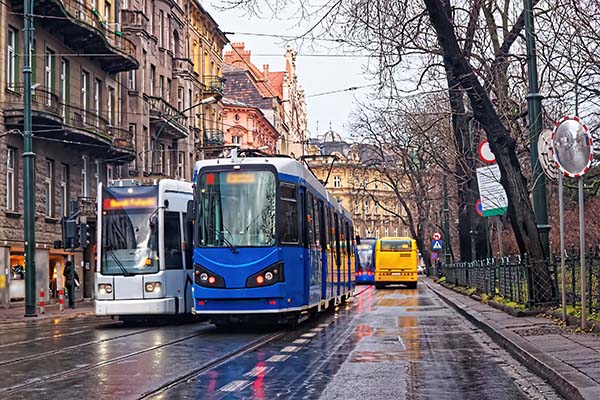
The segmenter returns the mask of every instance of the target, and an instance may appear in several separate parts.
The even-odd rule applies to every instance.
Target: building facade
[[[97,187],[99,183],[119,178],[170,177],[191,180],[194,161],[201,157],[204,146],[222,142],[221,68],[226,38],[210,16],[196,0],[131,0],[114,2],[107,0],[51,0],[42,2],[34,0],[35,13],[46,18],[34,18],[34,39],[32,45],[32,113],[35,161],[35,258],[37,291],[44,289],[47,301],[54,301],[61,286],[63,266],[67,259],[73,260],[83,283],[77,294],[79,298],[93,296],[94,255],[92,246],[72,252],[55,247],[55,242],[62,239],[60,219],[79,209],[78,221],[90,224],[90,232],[95,229]],[[23,2],[9,0],[0,4],[0,191],[0,306],[19,305],[24,297],[23,161],[23,52]]]
[[[260,150],[270,154],[276,154],[278,151],[279,133],[264,114],[259,108],[250,106],[244,103],[224,98],[223,103],[224,110],[223,117],[223,123],[225,127],[225,142],[244,148],[260,149]]]
[[[369,149],[363,145],[348,143],[336,132],[329,130],[319,138],[311,140],[307,150],[308,154],[307,161],[310,168],[317,177],[341,204],[352,213],[356,235],[363,237],[410,236],[408,227],[403,224],[400,217],[405,214],[403,210],[398,204],[395,194],[384,182],[377,169],[369,166]]]
[[[296,53],[291,49],[287,49],[285,56],[285,71],[270,71],[269,65],[264,64],[261,70],[251,62],[251,51],[246,49],[244,43],[231,43],[232,50],[225,52],[223,69],[225,81],[224,91],[227,98],[258,109],[276,130],[278,134],[276,153],[288,155],[295,158],[299,158],[305,153],[307,113],[303,90],[300,85],[296,73]],[[226,129],[232,128],[226,124]]]

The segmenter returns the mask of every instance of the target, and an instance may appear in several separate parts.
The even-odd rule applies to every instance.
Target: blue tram
[[[307,318],[310,313],[321,311],[346,301],[354,291],[354,241],[351,235],[354,231],[351,216],[309,171],[297,161],[286,157],[238,157],[234,154],[231,158],[197,161],[194,173],[194,199],[188,206],[188,214],[194,217],[194,276],[193,293],[194,301],[193,314],[207,317],[217,324],[246,321],[263,321],[294,324]]]
[[[374,284],[375,262],[374,252],[375,250],[376,238],[361,238],[360,243],[356,245],[356,284]]]

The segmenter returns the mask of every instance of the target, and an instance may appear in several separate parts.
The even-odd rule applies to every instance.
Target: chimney
[[[267,82],[269,79],[269,64],[263,64],[263,72],[264,78]]]

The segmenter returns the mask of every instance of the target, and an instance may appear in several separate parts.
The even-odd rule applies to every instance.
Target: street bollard
[[[59,292],[59,311],[62,312],[64,311],[64,289],[60,289]]]
[[[41,289],[40,292],[40,299],[39,304],[40,310],[40,314],[45,314],[45,304],[44,300],[45,294],[43,289]]]

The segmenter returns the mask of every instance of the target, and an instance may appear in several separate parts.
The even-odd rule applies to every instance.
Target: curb
[[[518,335],[481,318],[478,312],[474,312],[467,304],[460,305],[433,287],[430,282],[425,282],[428,287],[445,302],[476,326],[484,331],[495,342],[511,354],[514,358],[525,366],[531,371],[543,379],[567,400],[597,400],[600,390],[598,384],[574,368],[541,351]]]

